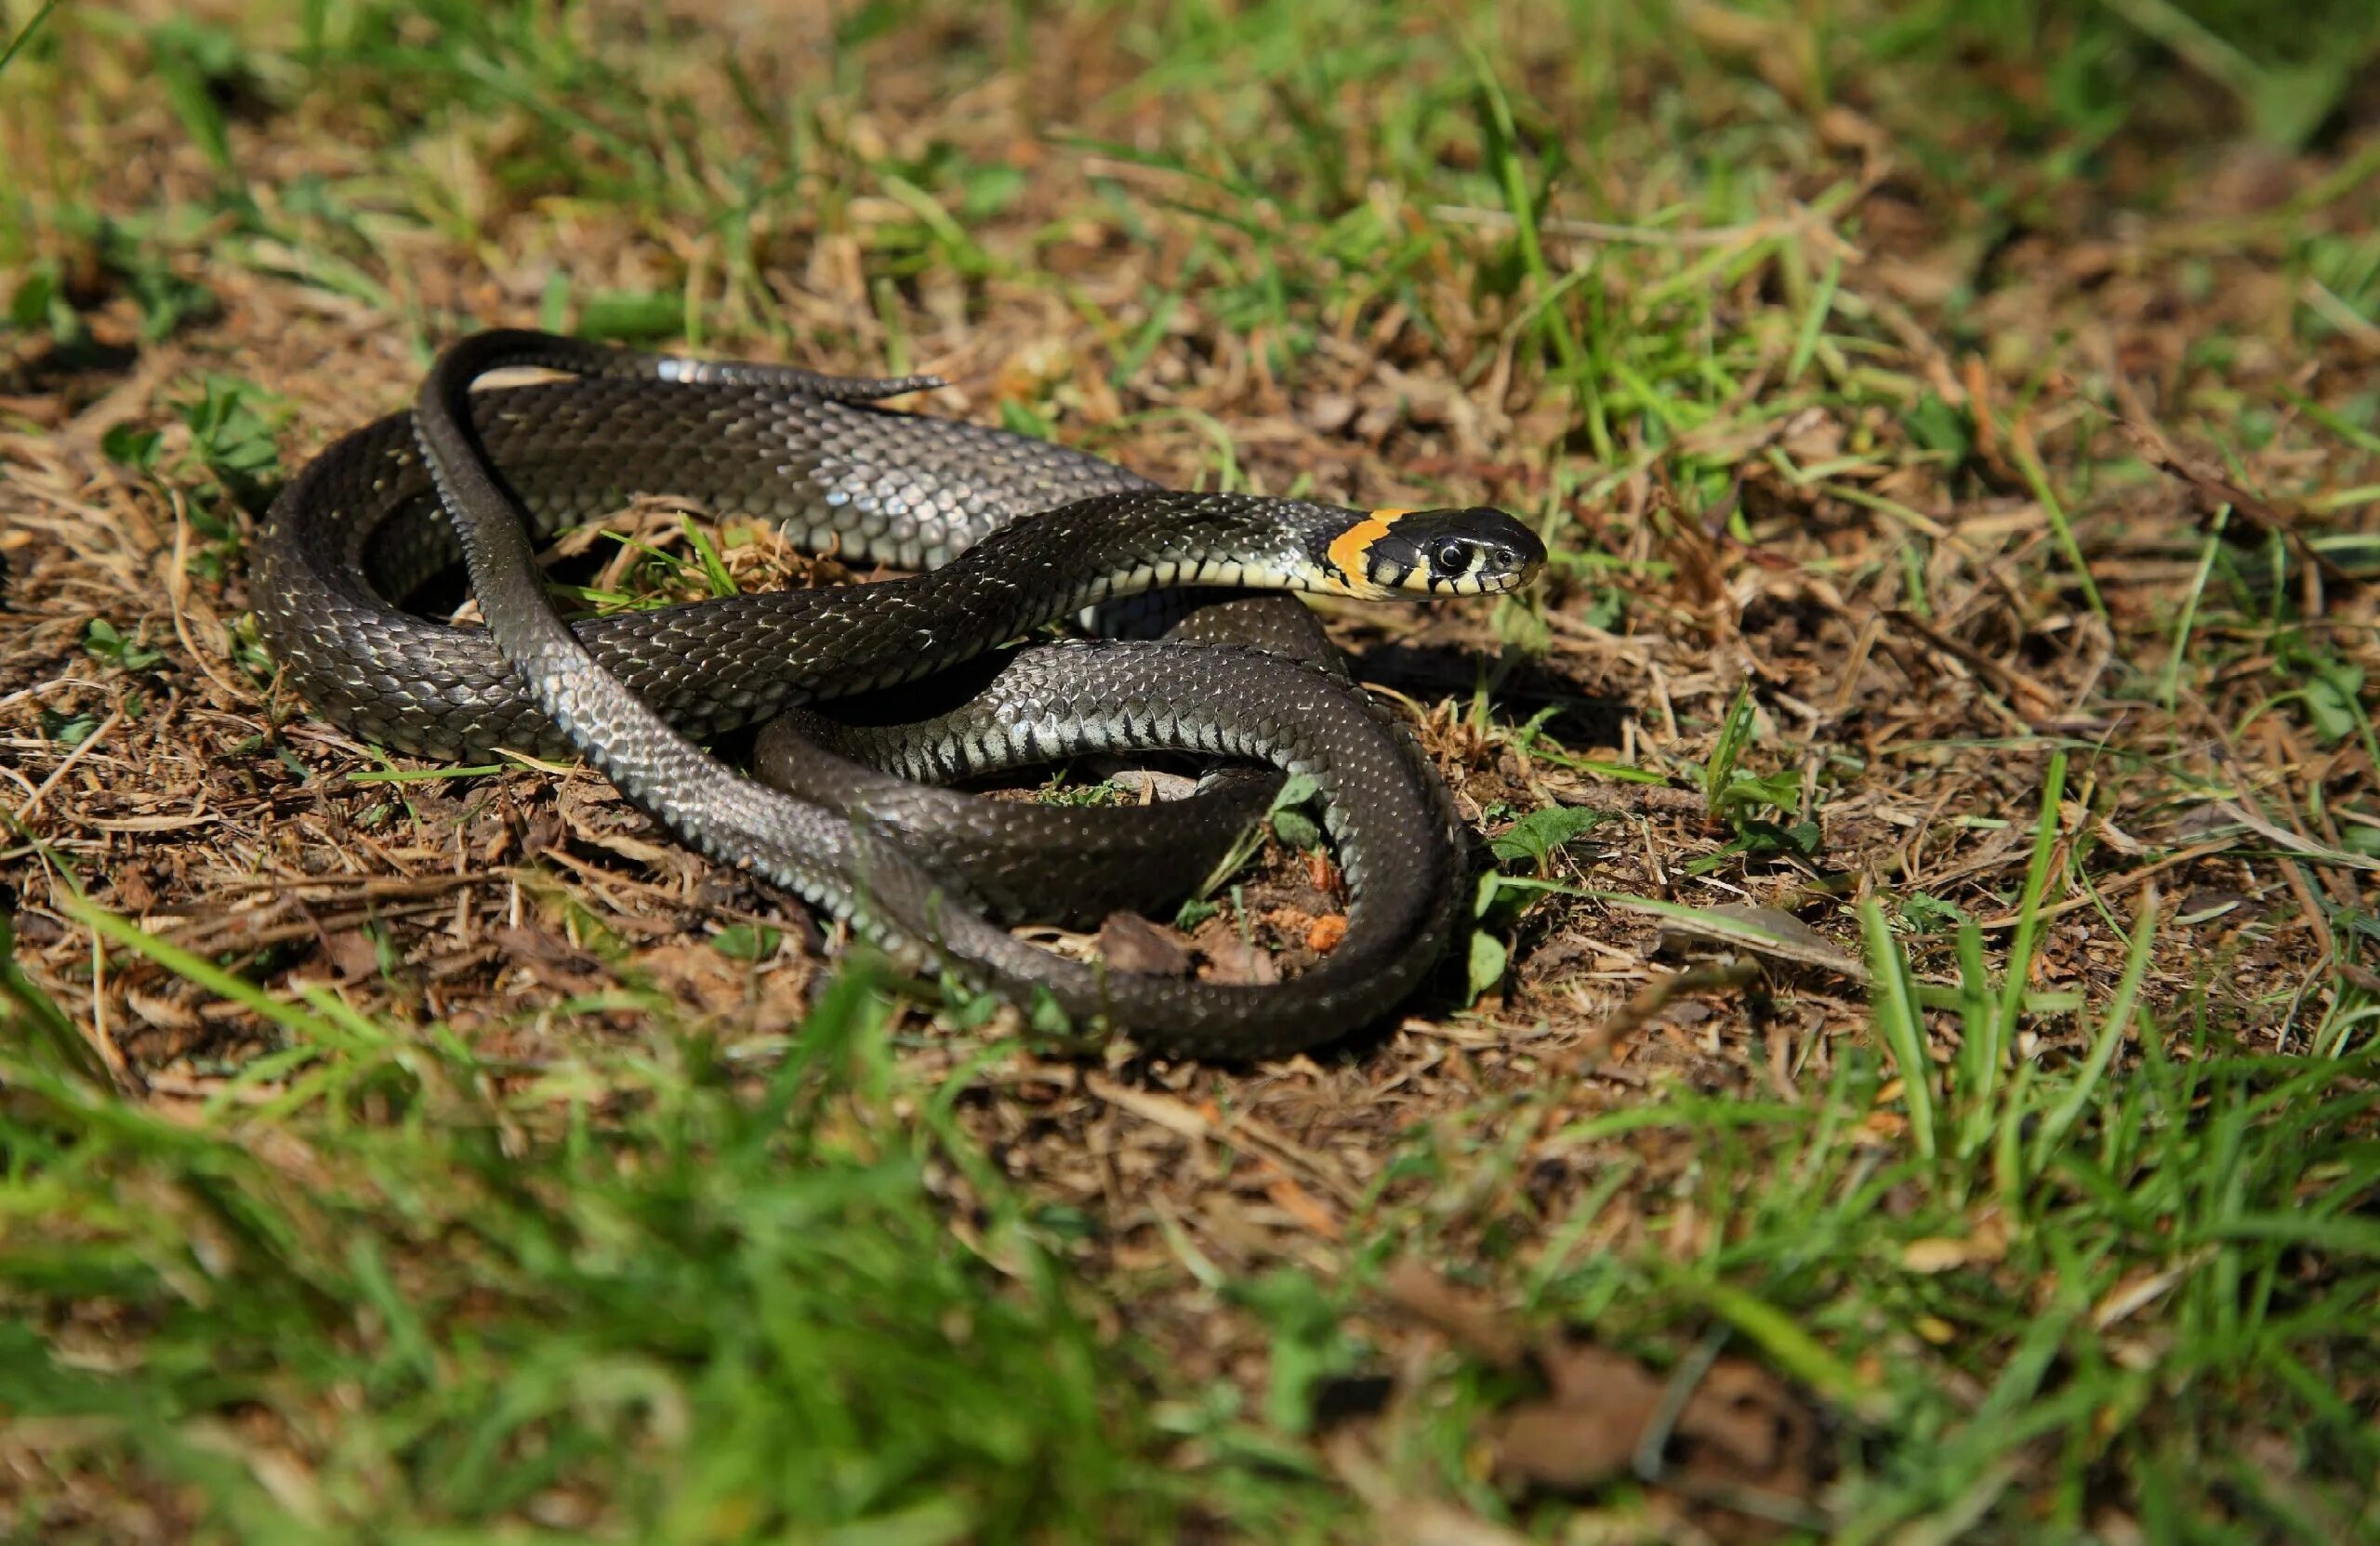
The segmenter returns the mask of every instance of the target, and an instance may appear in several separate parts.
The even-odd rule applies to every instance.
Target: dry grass
[[[2380,497],[2380,152],[2367,92],[2301,154],[2235,141],[2227,101],[2184,70],[2141,75],[2130,113],[1952,25],[1904,56],[1750,12],[1481,7],[1478,70],[1421,7],[1384,20],[1190,6],[1160,24],[1089,3],[1040,13],[694,6],[456,15],[332,7],[323,58],[275,5],[59,16],[8,75],[0,265],[21,301],[0,391],[0,720],[19,963],[129,1110],[208,1132],[302,1192],[330,1132],[438,1109],[362,1079],[324,1096],[292,1024],[97,929],[74,893],[289,1007],[313,984],[384,1036],[364,1064],[460,1047],[472,1111],[529,1155],[726,1071],[739,1091],[770,1084],[831,951],[791,905],[676,852],[583,770],[420,776],[305,715],[250,641],[243,548],[258,488],[350,426],[403,403],[430,347],[467,325],[559,321],[858,372],[929,369],[953,381],[929,410],[1045,429],[1165,480],[1382,503],[1496,502],[1542,524],[1558,562],[1526,601],[1330,616],[1362,679],[1407,702],[1474,826],[1491,838],[1550,808],[1606,813],[1482,896],[1479,941],[1400,1024],[1325,1055],[1240,1070],[1068,1057],[910,1006],[894,1011],[857,1147],[890,1154],[919,1110],[947,1108],[919,1184],[964,1252],[1030,1280],[992,1220],[1063,1267],[1099,1348],[1135,1350],[1119,1446],[1181,1480],[1189,1527],[1441,1539],[1728,1538],[1785,1525],[1846,1538],[2369,1531],[2373,1198],[2374,508]],[[281,1517],[694,1534],[576,1473],[528,1502],[456,1500],[342,1460],[301,1416],[336,1394],[249,1394],[213,1415]],[[1583,1434],[1626,1420],[1565,1387],[1557,1327],[1586,1328],[1662,1371],[1717,1349],[1790,1438],[1764,1461],[1718,1420],[1656,1485],[1610,1487]],[[229,1482],[48,1419],[0,1440],[24,1528],[161,1539],[239,1527]],[[86,1284],[0,1283],[74,1369],[157,1289]],[[1527,1389],[1551,1389],[1551,1458],[1514,1437]],[[1248,907],[1294,906],[1297,868],[1271,854]],[[739,576],[801,572],[728,522]],[[1118,1505],[1089,1493],[1056,1533],[1120,1533]],[[1925,1008],[1871,1011],[1906,958]],[[977,1492],[956,1534],[1015,1526]],[[409,1272],[447,1271],[436,1240],[407,1237]]]

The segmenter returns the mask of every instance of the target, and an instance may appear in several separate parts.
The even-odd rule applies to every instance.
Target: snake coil
[[[424,756],[460,757],[496,747],[582,754],[633,803],[686,844],[848,919],[916,968],[939,968],[1022,1003],[1047,998],[1074,1020],[1126,1029],[1152,1050],[1195,1056],[1273,1056],[1335,1037],[1390,1011],[1435,962],[1456,927],[1461,829],[1445,786],[1406,731],[1348,683],[1307,611],[1288,595],[1221,601],[1213,587],[1386,597],[1490,593],[1525,584],[1544,559],[1534,534],[1494,509],[1355,511],[1302,501],[1168,491],[1088,455],[983,427],[892,412],[876,401],[933,384],[930,377],[848,380],[784,367],[634,353],[534,333],[496,331],[468,337],[435,363],[411,415],[369,425],[333,444],[283,493],[260,542],[256,606],[265,640],[301,694],[353,733]],[[1352,896],[1347,937],[1320,963],[1287,982],[1255,987],[1118,971],[1042,951],[993,922],[1053,892],[1127,900],[1148,891],[1161,853],[1196,859],[1255,812],[1273,785],[1242,779],[1156,810],[1048,813],[913,786],[1091,754],[1169,749],[1244,760],[1316,780]],[[618,509],[636,494],[668,494],[778,521],[796,543],[923,573],[875,585],[747,595],[569,623],[548,594],[534,552],[543,535]],[[1018,650],[959,707],[911,725],[853,731],[788,709],[928,677],[1091,609],[1157,596],[1188,617],[1170,639],[1060,642]],[[448,627],[397,604],[460,549],[486,628]],[[800,794],[757,784],[695,743],[773,719],[761,752]],[[481,376],[522,364],[571,373],[572,380],[472,391]]]

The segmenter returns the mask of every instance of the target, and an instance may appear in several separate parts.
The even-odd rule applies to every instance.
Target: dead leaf
[[[1253,985],[1269,985],[1279,981],[1278,967],[1271,954],[1260,946],[1241,941],[1232,934],[1207,950],[1208,969],[1203,974],[1204,980],[1219,983]]]
[[[335,970],[342,979],[351,982],[364,981],[377,976],[379,967],[378,948],[376,943],[359,929],[346,929],[331,934],[324,943],[325,953]]]
[[[1722,1358],[1713,1364],[1681,1413],[1677,1434],[1702,1450],[1686,1457],[1686,1468],[1701,1479],[1731,1487],[1746,1487],[1804,1500],[1810,1495],[1818,1428],[1812,1411],[1765,1368],[1746,1359]]]
[[[1135,914],[1120,912],[1108,916],[1096,937],[1096,948],[1104,961],[1115,971],[1173,977],[1188,976],[1193,965],[1190,951],[1174,932],[1164,929]]]
[[[139,867],[128,865],[117,871],[113,878],[114,890],[122,909],[137,914],[146,913],[156,905],[156,892]]]
[[[651,975],[654,984],[692,1009],[716,1015],[750,1015],[758,1024],[775,1024],[798,1022],[804,1010],[804,991],[812,973],[804,964],[788,969],[774,965],[760,965],[731,957],[707,943],[679,942],[649,945],[639,952],[638,964]]]
[[[1516,1407],[1505,1415],[1494,1442],[1498,1473],[1509,1481],[1569,1493],[1584,1492],[1633,1468],[1649,1442],[1656,1447],[1657,1468],[1645,1480],[1690,1499],[1718,1502],[1751,1492],[1781,1501],[1806,1503],[1818,1482],[1817,1420],[1811,1409],[1767,1369],[1748,1360],[1723,1357],[1711,1365],[1686,1397],[1667,1435],[1653,1428],[1675,1401],[1672,1376],[1658,1375],[1632,1357],[1593,1343],[1577,1343],[1540,1354],[1552,1388],[1551,1399]]]
[[[587,993],[602,986],[600,960],[540,927],[499,927],[491,936],[510,963],[529,971],[541,984],[559,992],[574,995]]]
[[[1510,1371],[1534,1365],[1544,1376],[1546,1395],[1513,1406],[1492,1422],[1488,1436],[1498,1476],[1511,1486],[1584,1494],[1631,1471],[1649,1439],[1656,1445],[1657,1468],[1645,1480],[1693,1500],[1724,1505],[1727,1497],[1759,1493],[1782,1505],[1806,1504],[1820,1478],[1817,1417],[1812,1408],[1765,1367],[1743,1358],[1714,1359],[1680,1400],[1673,1374],[1656,1371],[1631,1355],[1591,1341],[1572,1341],[1532,1349],[1487,1296],[1456,1287],[1420,1262],[1408,1260],[1388,1269],[1378,1289],[1386,1306],[1433,1329],[1483,1363]],[[1766,1531],[1769,1522],[1729,1511],[1753,1531]],[[1673,1408],[1675,1416],[1666,1435],[1652,1430]]]
[[[1236,924],[1220,914],[1201,924],[1192,940],[1207,962],[1200,975],[1202,980],[1233,984],[1267,985],[1279,981],[1278,966],[1270,953],[1262,946],[1242,939]]]
[[[1902,1266],[1909,1271],[1924,1275],[1938,1274],[1964,1266],[1969,1259],[1967,1243],[1964,1240],[1943,1237],[1927,1237],[1910,1242],[1901,1251]]]
[[[1354,418],[1357,411],[1357,404],[1354,398],[1342,393],[1327,393],[1316,396],[1307,403],[1302,416],[1307,426],[1323,435],[1334,434],[1343,429]]]
[[[1267,1198],[1308,1232],[1332,1241],[1341,1238],[1342,1232],[1340,1221],[1326,1206],[1288,1175],[1276,1175],[1265,1183]]]
[[[1972,1265],[1989,1265],[2003,1258],[2007,1243],[2006,1229],[1996,1210],[1984,1213],[1965,1236],[1932,1236],[1913,1240],[1902,1249],[1902,1263],[1908,1271],[1928,1275]]]
[[[1880,152],[1889,147],[1890,136],[1881,126],[1846,107],[1838,104],[1827,107],[1819,115],[1817,126],[1822,141],[1831,149]]]
[[[1455,1345],[1485,1362],[1501,1368],[1516,1368],[1526,1355],[1526,1347],[1517,1332],[1500,1319],[1498,1312],[1485,1296],[1456,1288],[1433,1269],[1409,1259],[1388,1268],[1378,1289],[1387,1304],[1409,1318],[1438,1331]]]
[[[1497,1425],[1492,1441],[1498,1473],[1506,1481],[1568,1493],[1585,1492],[1624,1473],[1662,1405],[1663,1385],[1633,1358],[1590,1345],[1562,1351],[1545,1359],[1554,1390],[1554,1399],[1514,1407]]]
[[[1195,793],[1199,781],[1189,776],[1152,770],[1125,769],[1108,774],[1108,783],[1130,793],[1143,805],[1186,798]]]

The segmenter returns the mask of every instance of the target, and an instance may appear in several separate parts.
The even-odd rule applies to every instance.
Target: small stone
[[[1302,416],[1307,426],[1319,433],[1335,434],[1345,429],[1356,413],[1357,405],[1354,398],[1344,393],[1327,393],[1316,397],[1307,404]]]

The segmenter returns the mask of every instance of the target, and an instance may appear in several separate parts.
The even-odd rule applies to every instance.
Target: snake
[[[874,942],[896,961],[1176,1056],[1274,1057],[1334,1039],[1387,1013],[1417,986],[1450,941],[1460,914],[1464,828],[1443,782],[1405,725],[1351,684],[1311,614],[1289,591],[1384,600],[1508,593],[1534,578],[1546,550],[1527,525],[1494,508],[1355,509],[1301,499],[1167,489],[1104,459],[1028,435],[886,407],[886,401],[943,384],[935,377],[839,377],[785,365],[650,353],[504,328],[469,336],[435,360],[411,408],[337,439],[290,481],[259,532],[252,598],[261,638],[298,695],[350,733],[423,758],[470,758],[496,749],[585,758],[633,805],[694,851],[787,891]],[[1192,751],[1312,779],[1350,896],[1345,938],[1315,965],[1284,982],[1253,985],[1114,970],[1044,950],[1002,925],[1037,897],[1100,888],[1098,872],[1132,871],[1124,892],[1249,816],[1274,786],[1227,780],[1196,799],[1135,810],[1041,810],[922,786],[1091,755]],[[575,619],[563,616],[536,561],[541,540],[623,508],[637,495],[668,496],[774,522],[797,546],[911,573],[875,584],[757,592]],[[821,707],[971,671],[959,702],[903,724],[833,724]],[[405,601],[460,557],[483,625],[459,626],[407,611]],[[704,745],[754,726],[785,790],[733,768]],[[1015,645],[1051,626],[1095,614],[1112,630],[1159,634]],[[530,366],[567,378],[475,390],[482,377]]]

